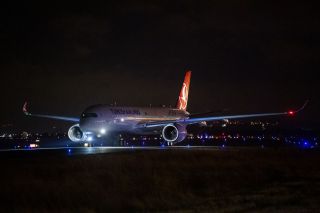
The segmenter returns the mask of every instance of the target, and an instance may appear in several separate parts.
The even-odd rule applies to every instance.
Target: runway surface
[[[168,151],[173,150],[202,150],[215,151],[224,149],[228,149],[220,146],[172,146],[166,147],[155,146],[141,147],[134,146],[130,147],[66,147],[44,148],[38,148],[16,149],[6,149],[0,150],[0,156],[17,155],[35,155],[39,154],[60,155],[65,155],[69,156],[80,155],[105,154],[109,153],[132,152],[136,152],[156,150]]]
[[[87,147],[73,148],[69,147],[45,148],[26,150],[10,150],[0,151],[1,169],[0,194],[3,212],[21,211],[40,212],[52,211],[57,212],[81,212],[85,211],[98,212],[104,211],[131,212],[175,211],[234,212],[317,212],[319,208],[320,178],[320,157],[318,150],[304,150],[281,148],[202,146],[198,147],[178,146],[176,147]]]

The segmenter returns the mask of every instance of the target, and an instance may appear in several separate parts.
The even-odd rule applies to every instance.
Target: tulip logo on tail
[[[23,106],[23,111],[25,115],[30,115],[32,114],[28,112],[27,107],[27,102],[25,102]]]
[[[178,109],[182,110],[186,110],[187,106],[188,94],[188,89],[186,84],[184,82],[183,85],[181,92],[181,95],[179,97],[179,104]]]
[[[191,71],[188,71],[185,76],[185,77],[182,88],[180,92],[179,99],[178,98],[177,108],[181,110],[186,110],[188,101],[189,85],[190,85]]]

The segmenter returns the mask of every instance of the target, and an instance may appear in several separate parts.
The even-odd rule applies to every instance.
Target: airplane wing
[[[238,119],[251,118],[260,117],[265,117],[276,116],[287,115],[292,116],[304,109],[308,102],[307,100],[302,107],[297,110],[291,110],[286,112],[266,113],[248,114],[236,115],[216,116],[203,117],[189,118],[180,119],[173,121],[172,120],[155,122],[151,122],[140,124],[140,127],[146,127],[146,128],[165,126],[171,123],[187,124],[185,125],[191,124],[198,123],[206,121],[214,121],[221,120]]]
[[[23,109],[22,109],[25,115],[29,116],[38,117],[53,119],[57,120],[61,120],[71,122],[79,122],[80,120],[79,118],[69,117],[60,116],[52,115],[36,114],[35,114],[28,112],[27,107],[27,102],[25,102],[23,106]]]
[[[220,115],[223,113],[225,113],[229,110],[226,109],[222,109],[224,110],[207,111],[208,112],[197,113],[193,113],[189,115],[189,118],[207,117],[209,116]]]

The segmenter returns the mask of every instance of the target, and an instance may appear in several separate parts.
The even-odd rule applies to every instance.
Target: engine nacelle
[[[187,134],[186,126],[180,124],[174,123],[176,124],[169,124],[164,127],[162,131],[162,135],[165,141],[166,140],[168,142],[177,143],[182,141],[186,138]]]
[[[76,124],[72,126],[71,126],[68,131],[68,136],[71,141],[76,142],[81,142],[85,141],[87,137],[86,135],[81,129],[79,125],[80,124]]]

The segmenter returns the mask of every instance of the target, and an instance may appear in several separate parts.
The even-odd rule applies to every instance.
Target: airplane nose
[[[104,122],[100,122],[96,119],[90,118],[83,118],[85,119],[81,119],[79,125],[82,130],[86,132],[90,132],[97,133],[97,134],[101,132],[101,128],[102,129],[106,128],[106,126]],[[103,130],[102,131],[103,133]]]

